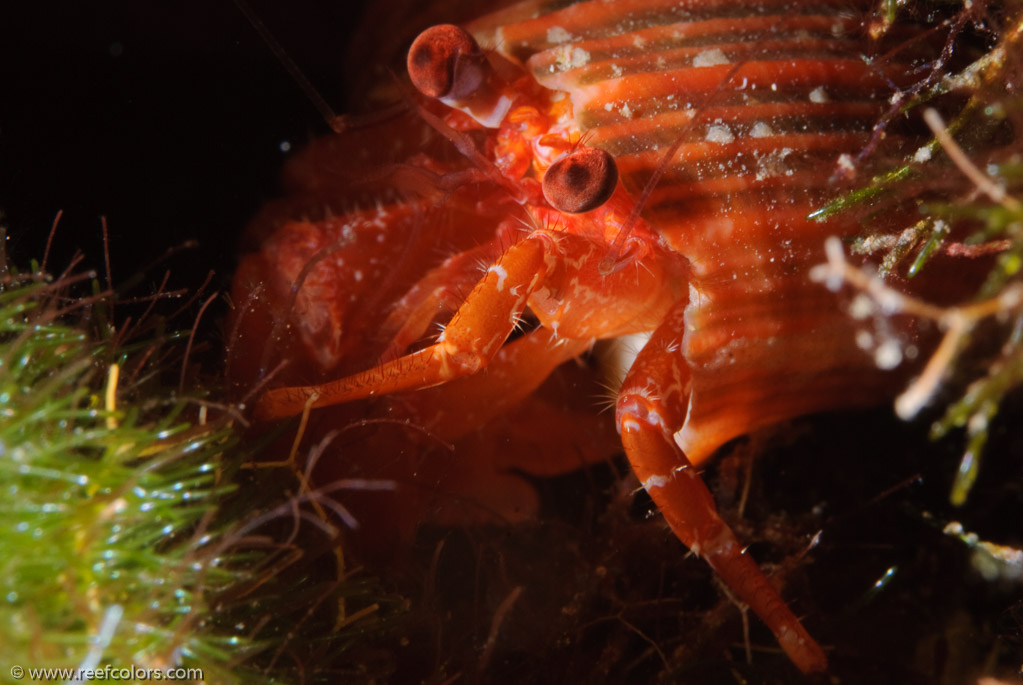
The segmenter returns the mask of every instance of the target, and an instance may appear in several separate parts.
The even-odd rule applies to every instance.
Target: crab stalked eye
[[[454,25],[446,24],[432,27],[421,33],[414,41],[408,54],[407,65],[410,77],[416,88],[429,97],[463,99],[475,91],[486,78],[488,66],[485,56],[473,37],[466,31]]]
[[[590,211],[604,204],[614,192],[618,178],[618,169],[612,156],[602,149],[589,147],[576,150],[549,167],[544,175],[542,185],[544,196],[553,207],[566,213],[581,213]]]

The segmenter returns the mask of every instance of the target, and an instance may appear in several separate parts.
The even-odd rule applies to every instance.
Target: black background
[[[9,236],[7,253],[22,267],[41,256],[56,212],[63,209],[50,257],[49,270],[61,270],[75,251],[82,250],[90,267],[103,268],[100,215],[108,217],[112,268],[115,283],[173,246],[198,238],[199,246],[170,265],[178,286],[194,285],[214,268],[217,287],[225,287],[235,262],[238,235],[261,204],[275,195],[286,142],[292,151],[329,129],[231,0],[137,2],[117,0],[107,2],[6,3],[0,14],[0,203]],[[344,55],[361,13],[361,3],[311,0],[279,3],[252,1],[259,16],[334,108],[347,110]]]

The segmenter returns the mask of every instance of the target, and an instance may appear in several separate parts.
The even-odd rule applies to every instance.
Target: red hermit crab
[[[813,221],[807,216],[835,193],[836,160],[865,149],[894,89],[910,82],[921,58],[904,49],[886,53],[869,40],[856,2],[768,0],[593,0],[571,4],[527,0],[460,28],[443,24],[421,34],[408,53],[409,76],[420,93],[413,111],[314,147],[295,176],[296,194],[264,215],[261,250],[242,263],[234,295],[241,306],[236,360],[241,376],[258,377],[288,353],[299,360],[258,397],[255,413],[262,420],[334,411],[363,400],[343,421],[412,419],[432,436],[453,442],[497,414],[515,411],[563,363],[585,352],[595,340],[649,333],[617,394],[616,423],[628,458],[640,481],[680,540],[703,559],[770,628],[789,657],[804,673],[826,670],[825,655],[721,518],[696,468],[731,438],[804,413],[876,402],[894,382],[856,343],[855,329],[831,292],[808,277],[811,267],[824,261],[824,238],[859,231],[854,221]],[[516,500],[511,481],[481,467],[456,478],[489,477],[495,497]],[[267,222],[319,203],[340,213],[275,226]],[[605,441],[573,429],[588,445],[569,465],[601,458]],[[534,458],[535,473],[568,468],[551,450]],[[887,153],[905,151],[909,143],[892,134],[878,146]],[[401,442],[373,445],[379,454],[404,454]],[[525,316],[539,326],[508,342]],[[252,338],[288,349],[268,356]],[[244,304],[260,298],[266,305],[258,311]],[[379,171],[359,176],[371,160]]]

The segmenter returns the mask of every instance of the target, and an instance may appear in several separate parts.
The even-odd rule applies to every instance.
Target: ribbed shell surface
[[[693,461],[701,461],[726,440],[759,427],[808,412],[876,402],[893,382],[856,343],[855,329],[833,293],[807,277],[811,267],[824,261],[823,242],[828,235],[849,235],[863,229],[852,222],[815,222],[807,216],[840,192],[831,180],[841,154],[854,158],[869,142],[873,125],[886,110],[893,85],[906,83],[909,65],[875,60],[864,31],[863,7],[827,0],[800,2],[769,0],[599,0],[575,3],[526,1],[470,25],[481,44],[522,65],[541,85],[570,97],[576,122],[588,145],[604,148],[616,158],[624,185],[638,198],[674,143],[682,141],[641,212],[666,245],[689,261],[691,273],[687,327],[681,348],[693,372],[689,416],[677,439]]]

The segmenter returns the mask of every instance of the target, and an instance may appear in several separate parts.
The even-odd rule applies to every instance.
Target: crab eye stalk
[[[414,41],[408,54],[407,65],[410,77],[416,88],[429,97],[463,99],[472,94],[486,78],[489,66],[483,53],[473,37],[466,31],[454,25],[446,24],[432,27],[421,33]]]
[[[542,185],[544,196],[554,208],[566,213],[584,213],[600,207],[610,198],[616,187],[618,179],[618,169],[612,156],[602,149],[589,147],[574,151],[548,168],[543,178]]]
[[[421,33],[412,44],[407,57],[408,72],[413,85],[426,96],[437,99],[470,115],[485,127],[498,128],[515,100],[515,94],[508,91],[506,83],[497,73],[475,39],[465,30],[453,25],[447,24],[432,27]]]

